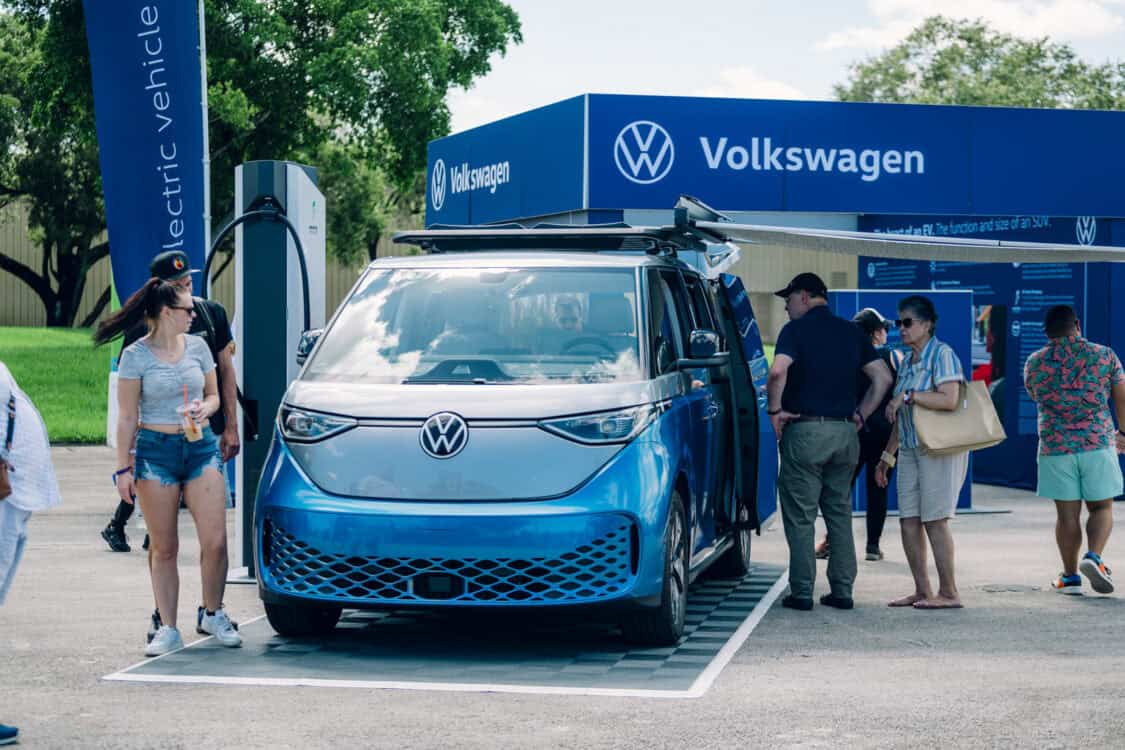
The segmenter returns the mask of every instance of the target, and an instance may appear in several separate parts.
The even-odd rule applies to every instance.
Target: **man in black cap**
[[[209,418],[213,433],[220,435],[220,451],[224,462],[236,456],[240,449],[240,440],[237,428],[237,410],[236,377],[233,360],[234,347],[227,314],[222,305],[214,301],[193,297],[194,315],[189,333],[201,336],[207,342],[217,366],[217,377],[222,408]],[[192,269],[187,254],[181,251],[175,250],[160,253],[153,258],[149,267],[151,275],[173,284],[191,293],[193,289],[192,273],[199,273]],[[134,511],[134,506],[120,501],[113,517],[102,532],[102,537],[114,552],[129,552],[130,548],[125,532],[125,526]],[[124,335],[123,349],[148,333],[146,326],[142,324]]]
[[[888,368],[878,356],[869,338],[852,322],[833,315],[827,306],[827,289],[823,281],[814,273],[801,273],[775,295],[784,298],[790,322],[780,331],[768,379],[768,412],[780,445],[779,497],[790,554],[790,593],[781,603],[787,608],[810,611],[816,570],[814,547],[815,521],[818,507],[825,520],[831,552],[827,571],[831,592],[820,598],[822,604],[843,609],[853,608],[852,589],[857,567],[852,528],[850,493],[852,475],[861,451],[857,434],[877,407],[892,381]],[[857,405],[856,390],[861,372],[872,381],[861,401]]]

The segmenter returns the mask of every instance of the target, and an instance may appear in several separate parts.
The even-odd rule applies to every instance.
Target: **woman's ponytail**
[[[180,290],[175,285],[152,276],[143,286],[127,299],[120,309],[98,325],[93,336],[94,345],[102,345],[118,337],[147,319],[155,319],[164,307],[175,304]]]

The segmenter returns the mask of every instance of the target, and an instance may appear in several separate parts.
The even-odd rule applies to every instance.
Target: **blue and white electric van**
[[[760,456],[776,473],[776,446],[762,416],[765,362],[745,292],[737,277],[708,272],[713,253],[698,238],[666,228],[520,226],[422,230],[395,238],[426,250],[425,254],[372,261],[322,334],[311,331],[302,343],[308,360],[284,397],[257,496],[254,527],[257,580],[270,624],[282,635],[309,635],[331,631],[344,608],[601,606],[618,620],[627,639],[650,644],[674,644],[683,632],[689,582],[709,568],[741,577],[750,567],[751,533],[758,527],[760,489],[773,501],[773,476],[760,477]]]

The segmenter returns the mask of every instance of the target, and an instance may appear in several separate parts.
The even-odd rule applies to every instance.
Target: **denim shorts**
[[[206,468],[215,468],[222,476],[223,468],[218,439],[208,425],[202,429],[202,438],[194,442],[189,442],[182,433],[170,434],[144,429],[138,431],[136,440],[135,475],[136,480],[158,480],[163,485],[183,484],[200,477]]]
[[[1038,474],[1037,495],[1049,499],[1063,501],[1089,501],[1094,502],[1113,498],[1123,493],[1123,478],[1116,450],[1111,447],[1078,453],[1038,456]]]

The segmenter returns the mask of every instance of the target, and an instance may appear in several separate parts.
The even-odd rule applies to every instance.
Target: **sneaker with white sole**
[[[150,622],[148,630],[146,634],[146,643],[151,643],[156,634],[163,625],[161,617],[158,609],[155,609],[150,617]]]
[[[209,635],[214,636],[219,643],[227,647],[238,647],[242,645],[242,638],[235,625],[227,615],[224,607],[220,607],[215,613],[204,611],[199,619],[197,627],[198,632]]]
[[[147,646],[145,650],[145,655],[151,657],[163,655],[179,649],[183,648],[184,644],[180,633],[177,628],[172,626],[162,625],[155,634],[152,640]]]
[[[1100,556],[1092,552],[1088,552],[1079,564],[1079,571],[1089,579],[1091,587],[1099,594],[1108,594],[1114,592],[1114,586],[1111,575],[1111,571]]]
[[[1061,574],[1051,582],[1051,588],[1058,593],[1068,595],[1082,595],[1082,577],[1076,574],[1072,575]]]

